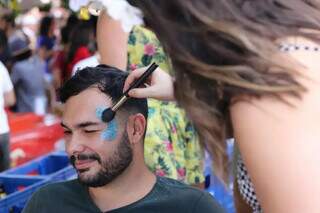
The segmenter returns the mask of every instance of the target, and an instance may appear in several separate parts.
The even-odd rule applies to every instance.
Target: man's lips
[[[81,170],[89,168],[91,165],[92,167],[92,163],[93,163],[97,160],[89,159],[87,160],[76,160],[75,162],[75,166],[77,170]]]
[[[101,164],[101,160],[100,160],[99,156],[95,155],[89,155],[81,154],[79,155],[72,155],[70,158],[70,162],[75,168],[79,170],[80,169],[88,168],[92,162],[96,161],[100,164]]]

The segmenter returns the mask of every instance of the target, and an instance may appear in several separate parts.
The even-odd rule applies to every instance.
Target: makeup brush
[[[128,89],[124,92],[122,97],[110,108],[105,109],[102,114],[102,121],[107,122],[108,122],[112,121],[115,115],[117,110],[126,102],[126,100],[130,98],[128,94],[130,90],[140,87],[152,73],[158,66],[157,64],[153,63],[149,66],[149,67],[137,80],[132,83]]]

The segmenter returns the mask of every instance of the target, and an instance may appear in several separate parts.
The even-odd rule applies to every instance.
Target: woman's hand
[[[175,100],[174,99],[173,80],[171,76],[164,71],[159,68],[157,68],[146,81],[147,86],[143,88],[137,88],[133,89],[128,93],[130,97],[139,98],[152,98],[160,100],[171,101]],[[145,72],[147,68],[142,68],[132,71],[130,74],[127,78],[124,86],[124,90],[122,91],[126,91],[133,82],[137,79]]]

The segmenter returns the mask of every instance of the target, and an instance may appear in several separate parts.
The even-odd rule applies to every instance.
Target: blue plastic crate
[[[34,191],[45,184],[49,183],[49,180],[47,178],[38,176],[39,177],[33,177],[13,175],[0,175],[0,182],[3,186],[6,193],[6,197],[0,199],[0,213],[15,213],[20,212],[23,208],[25,204],[31,196]]]
[[[211,161],[210,157],[207,152],[205,162],[205,185],[206,191],[208,191],[222,206],[228,213],[236,213],[235,209],[233,197],[233,178],[231,174],[230,178],[230,184],[227,186],[219,179],[217,177],[214,173],[214,168],[212,169],[211,165]],[[228,155],[230,163],[230,167],[232,162],[233,154],[233,149],[234,141],[232,140],[227,140],[227,147],[226,151]]]
[[[0,174],[11,175],[15,175],[38,176],[42,176],[47,178],[53,182],[59,181],[66,180],[77,173],[71,165],[70,165],[68,157],[65,153],[61,152],[54,152],[31,161],[24,164],[18,167],[5,171]]]
[[[226,186],[214,175],[211,175],[210,178],[210,186],[205,190],[208,192],[217,200],[228,213],[235,213],[235,209],[233,197],[232,185]]]

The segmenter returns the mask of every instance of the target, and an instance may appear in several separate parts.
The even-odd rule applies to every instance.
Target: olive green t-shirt
[[[157,177],[156,183],[151,191],[143,198],[129,205],[108,211],[108,213],[175,213],[179,212],[184,213],[222,213],[224,211],[209,193],[196,189],[171,179],[161,177]],[[79,183],[78,180],[71,180],[71,181],[56,183],[45,186],[33,194],[22,213],[103,213],[94,203],[90,197],[87,187]]]

